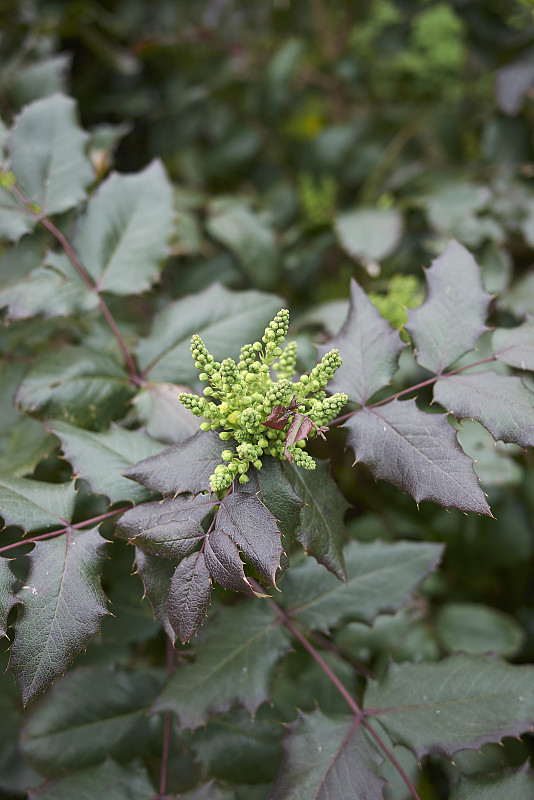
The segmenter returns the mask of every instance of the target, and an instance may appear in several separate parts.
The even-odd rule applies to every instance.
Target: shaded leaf
[[[212,585],[203,552],[195,552],[183,559],[177,566],[171,581],[167,604],[167,610],[169,621],[183,645],[197,632],[204,619],[209,604]]]
[[[146,489],[124,477],[122,472],[142,458],[155,454],[161,450],[164,446],[139,431],[131,431],[117,426],[106,432],[96,433],[59,421],[52,421],[46,426],[59,437],[64,454],[72,465],[77,475],[87,480],[93,491],[107,496],[112,503],[122,500],[130,500],[135,503],[141,502],[150,497],[151,493]]]
[[[387,543],[379,541],[368,543],[352,541],[345,548],[347,583],[342,583],[333,575],[325,572],[309,559],[283,575],[281,602],[295,617],[309,628],[327,630],[332,626],[351,620],[361,620],[370,624],[381,613],[394,611],[410,602],[416,589],[427,575],[435,570],[442,554],[443,546],[438,544],[406,542]]]
[[[254,473],[258,484],[261,500],[275,517],[284,542],[284,550],[288,550],[293,536],[300,522],[301,511],[304,502],[295,492],[280,460],[271,456],[265,456],[263,460],[262,468]]]
[[[167,383],[149,383],[142,387],[133,400],[132,404],[139,419],[149,436],[168,444],[178,443],[186,440],[199,430],[200,420],[191,414],[178,399],[179,393],[190,391],[189,387],[175,385]]]
[[[21,734],[22,752],[30,764],[44,775],[53,776],[70,769],[81,769],[98,763],[110,756],[124,762],[143,753],[156,729],[158,720],[147,718],[148,709],[162,684],[152,673],[140,671],[127,671],[120,667],[95,666],[72,671],[53,686],[43,699],[34,705],[25,719]]]
[[[511,366],[524,370],[534,370],[534,320],[530,319],[519,326],[514,328],[501,328],[494,331],[492,339],[495,356],[498,360]]]
[[[439,374],[462,355],[473,348],[479,336],[486,330],[485,319],[490,296],[483,288],[479,267],[470,253],[458,242],[452,241],[426,272],[427,286],[427,295],[422,305],[408,312],[408,320],[406,327],[414,343],[417,363],[429,370]]]
[[[210,622],[197,649],[198,654],[195,662],[182,665],[173,675],[153,706],[153,712],[172,711],[178,715],[182,727],[196,728],[203,724],[210,715],[226,712],[237,705],[243,705],[252,715],[262,702],[268,699],[268,686],[273,666],[288,646],[288,635],[279,623],[275,614],[269,607],[259,601],[248,601],[242,605],[222,610],[219,616]]]
[[[478,749],[487,742],[498,742],[505,736],[517,736],[530,729],[534,723],[534,669],[530,666],[516,666],[488,657],[456,655],[437,663],[403,664],[399,666],[392,662],[387,675],[382,681],[369,683],[364,706],[382,723],[393,740],[412,749],[418,759],[429,753],[440,753],[448,757],[459,749]]]
[[[343,581],[346,577],[343,553],[343,547],[346,537],[346,530],[344,524],[344,515],[350,504],[346,500],[332,478],[329,466],[326,462],[319,462],[315,470],[305,470],[289,466],[285,466],[285,472],[298,496],[304,503],[301,512],[300,523],[295,532],[295,537],[307,552]]]
[[[238,548],[228,534],[221,530],[216,529],[207,536],[204,553],[207,568],[213,579],[226,589],[238,591],[251,591],[252,589],[244,573],[243,564],[240,557]]]
[[[72,99],[59,93],[37,101],[25,107],[16,120],[8,138],[8,149],[10,156],[10,166],[17,179],[17,183],[31,203],[35,204],[47,215],[64,211],[77,205],[86,198],[86,189],[94,178],[93,170],[86,153],[86,147],[89,136],[79,128],[76,118],[76,104]]]
[[[168,253],[168,242],[172,233],[174,216],[172,190],[161,162],[154,161],[140,173],[129,175],[112,174],[100,187],[89,203],[87,211],[80,223],[75,242],[77,255],[96,284],[98,291],[123,295],[136,294],[147,290],[158,278],[162,261]]]
[[[44,417],[59,418],[92,429],[104,427],[109,421],[123,414],[128,401],[135,392],[124,369],[111,356],[83,347],[70,346],[43,356],[35,366],[26,375],[17,392],[16,401],[26,412]]]
[[[137,547],[135,559],[136,572],[142,579],[145,595],[151,603],[155,619],[160,621],[173,644],[175,643],[176,635],[168,618],[167,609],[167,599],[169,592],[170,584],[176,565],[172,560],[160,558]]]
[[[382,800],[382,789],[385,782],[380,774],[379,767],[382,759],[376,747],[357,719],[343,716],[333,717],[325,715],[318,709],[310,714],[300,714],[296,721],[287,726],[287,735],[283,743],[284,757],[280,771],[269,800],[336,800],[352,797],[362,800]]]
[[[21,688],[23,701],[25,705],[48,686],[54,679],[63,674],[73,658],[99,630],[102,619],[107,614],[106,599],[100,584],[100,574],[105,554],[106,540],[101,537],[97,527],[89,530],[70,530],[65,534],[45,541],[37,542],[33,551],[29,554],[30,569],[26,584],[18,595],[24,605],[15,626],[16,634],[10,653],[10,668]]]
[[[460,782],[451,790],[450,800],[523,800],[534,793],[534,771],[523,768],[516,772],[507,772],[502,774],[482,775],[461,778]]]
[[[395,400],[374,408],[364,408],[349,419],[345,426],[348,431],[347,443],[354,449],[356,462],[364,462],[376,477],[387,480],[402,490],[412,495],[417,503],[423,500],[430,500],[446,507],[458,508],[463,511],[492,515],[476,477],[471,460],[461,449],[456,438],[456,433],[448,423],[445,415],[429,414],[419,410],[414,400],[402,401]]]
[[[380,314],[356,282],[351,280],[351,301],[347,318],[339,334],[326,345],[320,345],[318,349],[320,357],[333,348],[338,348],[343,361],[341,366],[336,372],[328,387],[331,392],[342,391],[348,394],[350,399],[362,405],[377,391],[387,385],[396,369],[399,355],[404,346],[397,331]]]
[[[499,68],[496,73],[495,89],[496,97],[500,109],[509,115],[513,116],[519,113],[525,99],[534,85],[534,61],[522,58],[513,61]]]
[[[237,358],[242,345],[258,338],[267,324],[284,304],[280,297],[255,291],[235,292],[226,289],[219,284],[213,284],[206,290],[171,303],[156,316],[150,335],[140,340],[137,347],[138,362],[149,380],[191,385],[198,380],[198,372],[191,357],[190,342],[192,334],[199,334],[214,358],[220,361],[227,357]]]
[[[441,379],[434,385],[434,399],[455,416],[459,418],[470,418],[478,420],[491,434],[494,439],[517,444],[523,447],[534,445],[534,393],[528,390],[521,378],[504,375],[498,375],[493,372],[486,372],[478,374],[460,374]]]
[[[484,486],[497,486],[514,485],[520,483],[523,477],[523,472],[520,465],[513,457],[521,452],[516,445],[499,442],[495,442],[490,433],[479,423],[474,420],[465,419],[460,422],[457,437],[462,448],[467,455],[475,460],[474,468]]]
[[[509,658],[517,655],[523,646],[526,634],[514,618],[498,610],[481,604],[471,603],[448,603],[441,608],[437,620],[437,635],[447,652],[461,651],[472,654],[482,654],[490,652]]]
[[[395,248],[399,242],[402,234],[402,218],[399,212],[394,209],[363,208],[356,211],[342,213],[335,219],[335,228],[339,241],[346,252],[354,258],[364,262],[373,261],[380,261],[389,255]]]
[[[33,62],[23,66],[19,66],[11,76],[10,87],[10,94],[16,97],[17,106],[21,107],[37,99],[46,97],[57,92],[64,92],[66,88],[66,80],[72,58],[70,54],[62,53],[45,58],[41,57],[37,62]]]
[[[10,569],[10,560],[2,557],[0,560],[0,638],[6,636],[7,622],[8,616],[11,609],[18,601],[14,593],[14,589],[17,579]]]
[[[104,797],[108,800],[151,800],[155,793],[145,769],[135,768],[130,765],[122,766],[108,759],[104,764],[49,781],[29,792],[28,800],[73,800],[95,800],[95,797]]]
[[[55,484],[24,478],[17,478],[4,475],[0,477],[0,514],[7,524],[17,525],[29,532],[37,529],[49,527],[59,527],[71,519],[74,509],[76,494],[74,481],[67,484]]]
[[[37,223],[35,218],[26,213],[10,191],[0,187],[0,238],[12,241],[18,241],[25,234],[31,232]]]

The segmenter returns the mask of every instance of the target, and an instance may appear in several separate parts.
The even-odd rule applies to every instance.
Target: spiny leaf
[[[434,399],[458,418],[469,418],[478,420],[491,434],[495,440],[500,440],[526,447],[534,445],[534,393],[528,390],[521,378],[497,374],[493,372],[469,375],[461,374],[441,379],[434,385]]]
[[[284,470],[281,461],[271,456],[266,456],[263,460],[262,470],[251,471],[255,476],[262,501],[276,518],[278,527],[282,535],[284,550],[288,551],[294,534],[300,522],[300,516],[304,501],[295,492]]]
[[[317,709],[311,714],[300,714],[296,721],[287,726],[287,735],[283,743],[284,757],[279,774],[270,796],[270,800],[338,800],[351,797],[360,800],[382,800],[384,780],[380,775],[379,766],[382,760],[376,747],[358,720],[352,717],[329,717]]]
[[[238,591],[251,591],[252,589],[244,573],[243,564],[240,557],[238,548],[228,534],[221,530],[215,529],[207,536],[204,553],[207,568],[213,579],[226,589]]]
[[[74,670],[53,685],[44,698],[34,705],[25,719],[21,734],[21,745],[24,756],[35,769],[47,776],[53,776],[70,769],[81,769],[99,763],[109,756],[125,762],[143,753],[156,729],[157,720],[147,719],[147,711],[162,683],[151,672],[128,671],[121,667],[97,666]]]
[[[193,553],[182,560],[177,566],[171,581],[167,604],[167,610],[169,621],[183,645],[197,632],[206,614],[210,599],[212,585],[209,572],[206,565],[203,551]]]
[[[117,534],[131,543],[154,555],[166,558],[182,558],[192,552],[197,544],[206,536],[200,523],[216,504],[208,495],[197,495],[194,499],[187,495],[181,495],[176,498],[142,504],[126,512],[117,523],[116,528]]]
[[[501,774],[483,775],[468,777],[462,777],[458,784],[453,788],[449,796],[450,800],[523,800],[534,795],[534,772],[526,766],[515,772],[508,771]]]
[[[320,345],[318,349],[320,358],[331,348],[339,348],[343,363],[327,386],[331,392],[342,391],[348,394],[350,399],[362,405],[377,391],[387,385],[396,369],[399,355],[404,346],[397,331],[383,318],[356,281],[351,280],[351,300],[348,316],[339,334],[326,345]]]
[[[17,525],[29,532],[35,530],[52,526],[59,527],[71,519],[74,509],[76,494],[74,481],[67,484],[52,484],[25,478],[18,478],[2,475],[0,479],[0,514],[7,524]]]
[[[167,609],[167,600],[170,587],[170,583],[177,564],[171,560],[158,557],[139,548],[136,548],[135,564],[137,573],[142,579],[145,595],[151,603],[155,618],[160,621],[173,644],[175,643],[176,635],[168,618]]]
[[[182,727],[197,728],[211,715],[225,712],[237,705],[242,705],[252,714],[262,702],[268,699],[268,685],[273,666],[288,646],[288,635],[278,622],[275,613],[261,601],[248,601],[242,605],[225,609],[207,627],[197,648],[198,655],[195,662],[184,664],[173,675],[153,706],[153,712],[172,711],[178,715]]]
[[[498,360],[511,366],[524,370],[534,370],[534,319],[529,319],[520,326],[513,328],[503,328],[495,330],[492,337],[492,340],[495,356]]]
[[[319,461],[315,470],[309,471],[286,465],[285,472],[297,494],[304,503],[301,512],[300,524],[295,532],[295,537],[306,551],[340,579],[345,581],[346,575],[343,553],[343,547],[346,537],[346,531],[343,520],[349,505],[333,480],[328,464]]]
[[[438,374],[472,348],[481,334],[486,330],[485,322],[487,307],[491,297],[483,288],[479,268],[471,254],[458,242],[452,241],[441,256],[434,260],[426,274],[427,282],[427,297],[421,306],[408,312],[408,322],[405,326],[414,342],[417,362],[427,369]]]
[[[97,528],[81,531],[70,529],[66,534],[38,543],[29,555],[30,569],[26,585],[18,595],[24,605],[15,626],[16,634],[10,653],[10,668],[21,688],[23,701],[25,705],[48,686],[50,682],[64,673],[69,663],[99,629],[101,621],[107,613],[105,598],[100,585],[100,574],[105,554],[106,540],[101,537]]]
[[[446,415],[429,414],[419,410],[414,400],[402,401],[394,400],[382,406],[362,409],[349,419],[345,426],[348,430],[347,442],[354,449],[356,461],[365,463],[377,478],[385,479],[412,495],[418,504],[421,500],[430,500],[446,507],[458,508],[463,511],[491,515],[490,510],[476,477],[471,460],[461,449],[457,441],[455,432],[446,419]]]
[[[154,455],[162,450],[164,446],[139,431],[131,431],[117,426],[106,432],[96,433],[59,421],[52,421],[46,426],[61,439],[63,451],[78,475],[88,481],[93,491],[107,496],[112,503],[123,500],[130,500],[135,503],[141,502],[150,497],[151,492],[122,476],[123,471],[146,456]]]
[[[185,492],[196,494],[209,488],[209,478],[217,465],[221,463],[222,443],[216,432],[199,432],[182,443],[172,446],[161,453],[143,460],[123,473],[128,478],[164,495],[173,495]]]
[[[190,391],[189,387],[163,383],[148,383],[142,387],[133,400],[132,404],[140,421],[148,434],[155,439],[168,444],[183,442],[199,430],[200,420],[191,414],[178,399],[179,393]]]
[[[0,638],[6,636],[7,625],[7,621],[10,610],[18,601],[14,593],[14,589],[17,579],[9,567],[10,560],[6,558],[0,558]]]
[[[438,544],[406,542],[386,543],[379,541],[368,543],[352,541],[345,547],[345,558],[347,573],[347,584],[342,583],[333,575],[323,571],[310,559],[285,573],[281,582],[281,602],[297,619],[310,628],[327,630],[332,626],[351,620],[361,620],[370,624],[381,613],[394,611],[410,602],[416,589],[426,576],[436,569],[444,547]]]
[[[150,782],[147,771],[143,768],[119,765],[109,759],[103,764],[73,773],[45,783],[29,792],[28,800],[91,800],[100,797],[110,800],[151,800],[154,795],[154,790]]]
[[[167,244],[172,232],[174,215],[172,189],[160,161],[154,161],[140,173],[129,175],[112,174],[100,187],[90,201],[85,217],[81,220],[75,243],[75,249],[83,265],[95,282],[99,291],[123,295],[136,294],[147,290],[158,279],[161,263],[168,252]]]
[[[391,253],[399,242],[402,232],[402,217],[396,209],[361,208],[356,211],[345,212],[337,217],[335,221],[336,232],[342,246],[350,256],[364,262],[375,261],[380,261]]]
[[[487,742],[498,742],[505,736],[518,736],[534,726],[534,669],[530,666],[516,666],[488,657],[456,655],[437,663],[403,664],[399,666],[392,662],[388,673],[382,681],[369,683],[364,705],[384,726],[393,740],[412,749],[419,760],[428,753],[440,753],[448,757],[459,749],[478,749]]]

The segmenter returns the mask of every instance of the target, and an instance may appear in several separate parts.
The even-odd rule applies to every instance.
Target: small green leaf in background
[[[520,326],[513,328],[501,328],[494,331],[492,338],[493,346],[496,358],[504,363],[522,370],[534,370],[534,320],[529,319]]]
[[[28,800],[91,800],[100,797],[109,800],[152,800],[154,792],[146,770],[142,768],[129,766],[122,766],[108,759],[104,764],[49,781],[29,792]]]
[[[524,800],[534,794],[534,772],[526,766],[517,772],[507,772],[502,774],[484,775],[469,777],[462,777],[459,783],[451,790],[450,800]]]
[[[60,53],[60,54],[42,58],[35,62],[30,62],[23,66],[20,66],[10,74],[9,93],[16,101],[19,106],[24,106],[35,100],[55,94],[56,93],[66,93],[66,80],[72,58],[69,53]]]
[[[141,388],[132,401],[136,414],[149,436],[166,444],[172,444],[184,441],[195,434],[199,430],[200,420],[191,414],[178,399],[179,393],[191,391],[189,387],[176,385],[168,383],[148,383]]]
[[[18,601],[14,593],[15,585],[17,581],[9,566],[10,560],[2,557],[0,560],[0,638],[6,636],[7,624],[7,620],[10,610]]]
[[[523,475],[521,467],[513,457],[521,454],[521,450],[515,444],[505,444],[501,442],[495,442],[490,433],[479,423],[474,420],[464,419],[459,424],[457,437],[461,447],[468,456],[474,459],[474,468],[484,487],[495,486],[515,485],[521,482]]]
[[[379,262],[391,254],[401,239],[403,226],[402,217],[397,209],[387,209],[363,208],[356,211],[344,212],[336,217],[335,224],[335,229],[342,248],[352,257],[364,263],[371,262]]]
[[[437,621],[437,634],[441,643],[448,652],[461,651],[473,654],[481,654],[492,652],[506,658],[514,657],[519,653],[525,641],[526,633],[513,617],[500,611],[481,604],[467,603],[449,603],[440,610]]]
[[[14,478],[3,475],[0,479],[0,514],[4,519],[6,523],[19,526],[28,532],[42,528],[51,527],[60,527],[70,520],[73,514],[76,495],[76,491],[74,481],[67,484],[54,484],[23,478]]]

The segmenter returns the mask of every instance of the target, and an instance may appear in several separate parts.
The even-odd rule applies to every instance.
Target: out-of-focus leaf
[[[523,471],[519,464],[512,457],[522,452],[516,445],[499,442],[495,442],[490,433],[479,423],[474,420],[464,419],[459,426],[457,437],[460,444],[465,453],[474,460],[474,469],[482,482],[483,486],[498,486],[515,485],[521,482]]]
[[[17,525],[29,532],[37,529],[49,527],[59,527],[72,518],[76,496],[74,481],[67,484],[52,484],[25,478],[16,478],[4,475],[0,477],[0,514],[7,524]]]
[[[70,530],[63,535],[38,543],[29,555],[30,569],[26,584],[18,595],[23,605],[15,626],[16,636],[10,652],[10,668],[21,688],[22,698],[25,705],[48,686],[54,679],[63,674],[73,658],[99,630],[102,619],[107,614],[106,599],[100,584],[100,575],[105,555],[106,540],[101,537],[97,527],[89,530]]]
[[[25,719],[21,735],[22,752],[32,766],[46,776],[60,775],[64,770],[76,770],[97,764],[109,757],[122,761],[128,761],[144,752],[157,725],[157,719],[147,717],[149,708],[162,683],[151,673],[98,666],[75,670],[56,683],[39,703],[35,704]]]
[[[450,800],[523,800],[534,793],[534,772],[526,767],[516,772],[510,771],[502,774],[480,775],[469,777],[462,777],[458,784],[451,790]]]
[[[14,592],[14,588],[17,581],[9,566],[9,559],[5,558],[0,558],[0,638],[6,636],[7,624],[7,618],[12,607],[18,602]]]
[[[171,580],[176,566],[175,562],[165,558],[160,558],[137,547],[135,560],[136,572],[142,579],[145,595],[151,603],[155,618],[161,622],[168,636],[174,644],[176,639],[176,634],[169,621],[167,611],[167,599]]]
[[[70,54],[62,53],[45,58],[41,58],[37,62],[28,64],[19,68],[12,74],[9,88],[9,92],[14,98],[20,107],[28,104],[35,100],[66,91],[66,76],[70,66],[71,60]]]
[[[495,88],[496,96],[500,109],[509,115],[514,116],[520,111],[524,100],[534,85],[534,62],[531,60],[519,60],[506,65],[497,70],[496,77]]]
[[[394,400],[382,406],[362,409],[350,418],[345,426],[348,430],[347,442],[354,449],[356,461],[365,463],[377,478],[388,480],[400,489],[412,495],[417,503],[423,500],[430,500],[445,507],[458,508],[464,511],[492,515],[473,469],[472,461],[461,449],[456,438],[456,433],[448,423],[445,415],[429,414],[419,410],[414,400],[402,401]]]
[[[514,657],[521,649],[525,639],[525,632],[514,618],[500,611],[481,604],[467,603],[448,603],[441,608],[437,622],[437,634],[442,644],[448,652],[461,651],[473,654],[481,654],[493,652],[503,657]]]
[[[25,234],[31,232],[36,224],[36,220],[30,215],[26,214],[10,190],[0,188],[0,238],[16,242]]]
[[[168,242],[172,233],[174,216],[172,189],[160,161],[154,161],[142,172],[132,175],[113,174],[102,185],[90,201],[86,215],[82,220],[76,236],[76,251],[83,265],[94,281],[99,291],[123,295],[136,294],[147,290],[158,278],[161,264],[168,252]]]
[[[138,431],[130,431],[117,426],[106,432],[97,433],[85,430],[61,421],[48,422],[48,428],[59,437],[65,455],[72,465],[77,475],[87,480],[93,491],[107,496],[112,503],[122,500],[130,500],[135,503],[141,502],[150,497],[151,492],[121,475],[126,469],[141,459],[155,454],[161,450],[164,446]]]
[[[513,367],[524,370],[534,370],[534,320],[530,319],[519,326],[514,328],[503,328],[495,330],[493,334],[492,340],[496,358],[501,361]]]
[[[479,212],[487,206],[491,198],[491,193],[488,187],[470,183],[465,181],[459,181],[443,186],[426,199],[425,204],[431,226],[445,239],[456,238],[464,244],[471,247],[478,247],[487,239],[498,242],[503,239],[504,232],[493,216],[479,216]]]
[[[342,246],[351,257],[364,262],[380,261],[389,255],[395,248],[399,242],[402,234],[402,217],[396,209],[382,209],[370,208],[349,212],[345,212],[337,216],[335,223],[336,232]]]
[[[212,586],[209,572],[206,566],[204,552],[196,552],[184,558],[178,565],[171,580],[167,604],[167,610],[169,621],[183,645],[197,632],[206,614],[210,599]]]
[[[104,764],[83,770],[49,781],[30,791],[27,800],[74,800],[93,800],[97,797],[104,797],[108,800],[151,800],[155,793],[145,769],[119,765],[109,759]]]
[[[178,398],[179,393],[189,391],[189,387],[175,385],[167,383],[147,383],[138,393],[133,400],[132,404],[140,421],[149,435],[154,438],[167,444],[179,443],[190,437],[199,430],[200,420],[184,407]]]
[[[483,288],[479,268],[471,254],[458,242],[453,241],[435,261],[426,273],[427,283],[427,296],[421,306],[408,312],[408,322],[405,326],[414,342],[417,362],[430,371],[441,374],[445,368],[474,346],[480,335],[486,330],[485,319],[490,296]]]
[[[514,283],[510,290],[503,295],[500,299],[500,304],[514,313],[518,317],[529,315],[534,315],[534,271],[529,271],[522,275],[520,279]],[[533,213],[532,238],[531,246],[534,243],[534,215]]]
[[[237,705],[243,705],[252,715],[262,702],[268,699],[268,685],[273,666],[288,646],[288,634],[277,622],[276,614],[261,601],[254,600],[222,611],[217,619],[212,620],[206,628],[203,640],[197,647],[198,654],[195,662],[182,665],[173,675],[152,707],[154,712],[171,711],[177,714],[183,727],[196,728],[203,724],[210,715],[226,712]]]

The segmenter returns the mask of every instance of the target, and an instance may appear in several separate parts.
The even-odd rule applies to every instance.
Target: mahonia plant
[[[190,393],[180,393],[180,401],[196,416],[202,416],[207,420],[200,425],[203,431],[222,429],[218,435],[222,440],[235,442],[235,448],[222,451],[223,464],[219,464],[210,478],[210,489],[216,493],[226,490],[237,477],[241,484],[247,484],[250,465],[261,470],[264,455],[292,462],[308,470],[315,470],[316,462],[305,450],[307,436],[323,435],[327,424],[337,416],[349,399],[345,393],[337,392],[328,398],[324,389],[342,363],[338,349],[329,350],[309,374],[302,374],[297,382],[292,381],[296,366],[296,342],[289,342],[283,350],[289,324],[289,310],[281,309],[266,328],[262,340],[242,346],[238,363],[229,357],[218,363],[209,352],[199,335],[193,335],[191,342],[191,350],[196,367],[200,370],[200,380],[209,384],[204,390],[204,398]],[[278,380],[272,380],[271,369],[276,373]]]

